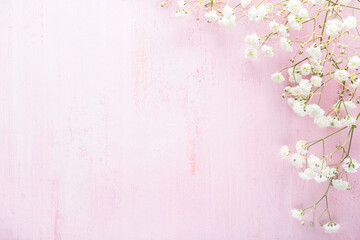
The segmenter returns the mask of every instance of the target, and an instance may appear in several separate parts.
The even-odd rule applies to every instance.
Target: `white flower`
[[[318,174],[314,179],[316,182],[321,183],[326,182],[328,180],[326,176],[321,174]]]
[[[303,219],[304,215],[304,210],[300,209],[292,209],[291,212],[292,216],[297,220],[301,221]]]
[[[357,56],[353,56],[353,57],[349,59],[347,67],[348,65],[349,69],[354,70],[355,70],[360,67],[360,58]]]
[[[252,3],[252,0],[241,0],[241,5],[244,9],[245,8]]]
[[[331,124],[331,119],[330,121],[329,117],[325,116],[321,116],[323,117],[316,118],[314,119],[314,123],[318,125],[321,128],[329,127]]]
[[[269,26],[270,30],[272,33],[276,33],[279,32],[279,28],[280,24],[275,21],[271,21],[270,23],[269,21]]]
[[[309,59],[312,65],[312,69],[315,74],[318,73],[322,73],[323,66],[322,65],[322,61],[319,57],[319,60],[318,58],[310,57],[310,59]]]
[[[339,109],[344,110],[346,107],[346,110],[352,110],[356,108],[356,104],[351,100],[343,101],[339,102],[339,100],[335,103],[337,104],[334,104],[333,108],[341,108]]]
[[[251,60],[256,60],[257,58],[257,49],[253,47],[247,47],[246,49],[246,53],[245,57]]]
[[[296,150],[298,153],[303,154],[303,155],[307,153],[308,151],[306,144],[306,142],[302,140],[299,140],[296,144]]]
[[[343,23],[341,22],[337,19],[332,19],[334,20],[329,20],[326,26],[326,34],[331,37],[336,35],[340,33],[343,27]]]
[[[343,162],[342,166],[346,172],[350,173],[354,173],[357,172],[358,167],[359,169],[360,164],[354,159],[352,159],[348,157],[349,158],[345,158]]]
[[[291,52],[293,50],[292,45],[292,44],[291,40],[288,39],[284,37],[283,36],[280,40],[281,47],[284,51]]]
[[[316,156],[312,154],[308,157],[307,161],[310,167],[315,171],[320,171],[321,164],[321,160]]]
[[[316,104],[313,104],[306,106],[306,113],[311,117],[315,118],[319,118],[323,116],[324,114],[324,110],[320,108],[320,106]]]
[[[323,225],[324,229],[326,233],[335,233],[339,230],[340,226],[340,225],[334,222],[328,222],[328,223]]]
[[[280,154],[282,157],[286,159],[288,157],[289,153],[289,149],[287,145],[283,145],[285,146],[282,146],[280,150]]]
[[[306,79],[304,79],[300,81],[298,87],[299,87],[301,92],[299,93],[302,95],[307,96],[309,95],[311,91],[312,85],[310,81]]]
[[[178,17],[182,18],[187,16],[188,14],[188,10],[187,12],[184,8],[185,4],[185,0],[178,0],[178,9],[175,14],[176,17]]]
[[[222,12],[223,12],[223,17],[218,21],[221,26],[228,28],[233,28],[236,24],[236,18],[234,14],[234,9],[228,5],[225,5]]]
[[[314,85],[312,86],[319,87],[320,87],[322,83],[322,78],[318,76],[312,76],[310,80],[310,82]]]
[[[175,14],[176,17],[183,18],[187,16],[188,14],[188,12],[186,10],[182,9],[178,9],[176,13]]]
[[[297,0],[290,0],[287,5],[287,10],[292,13],[295,14],[299,14],[303,7],[301,1]]]
[[[305,108],[305,103],[302,101],[294,101],[293,104],[292,109],[293,107],[294,112],[300,116],[303,117],[306,115]]]
[[[309,180],[310,180],[316,177],[317,175],[317,174],[314,170],[310,168],[307,168],[303,171],[305,172],[300,172],[299,174],[300,178],[301,178],[308,181]]]
[[[261,5],[257,7],[253,6],[248,10],[248,17],[250,21],[260,22],[261,21],[264,19],[267,13],[267,9],[266,6],[262,5]]]
[[[288,17],[288,21],[293,29],[297,30],[301,30],[302,27],[301,18],[296,16],[297,15],[291,14]]]
[[[255,48],[259,47],[260,43],[260,39],[256,33],[250,35],[248,35],[245,37],[245,41],[247,45]]]
[[[317,59],[321,59],[322,55],[321,46],[315,45],[315,44],[310,47],[308,48],[307,49],[306,51],[309,55],[310,56]]]
[[[301,74],[305,76],[310,74],[311,72],[311,65],[309,63],[306,63],[302,64],[300,68],[301,70]]]
[[[330,179],[330,178],[335,177],[338,173],[336,169],[335,168],[331,168],[327,166],[327,167],[324,168],[321,173],[325,176]]]
[[[212,11],[205,13],[205,19],[209,22],[217,21],[219,18],[217,14],[216,10],[212,10]]]
[[[325,0],[312,0],[312,2],[311,0],[312,4],[317,5],[321,5],[325,3]]]
[[[290,34],[289,35],[289,31],[288,27],[284,26],[286,25],[280,24],[282,25],[279,25],[278,29],[282,36],[284,37],[288,37]]]
[[[350,75],[349,74],[346,70],[341,70],[337,69],[334,74],[334,76],[337,80],[342,81],[346,81],[348,80]]]
[[[343,20],[344,24],[344,28],[347,30],[350,30],[356,28],[357,22],[356,18],[353,16],[348,16],[347,18]]]
[[[354,89],[358,88],[360,85],[360,79],[356,77],[357,78],[351,78],[351,82],[350,86]]]
[[[290,160],[295,167],[298,168],[302,168],[306,161],[305,160],[304,156],[300,155],[299,153],[295,153],[290,156]]]
[[[274,53],[272,47],[271,47],[267,45],[263,45],[261,49],[263,53],[266,57],[273,57],[274,55]]]
[[[342,122],[336,117],[332,118],[328,118],[330,119],[330,125],[334,127],[339,128],[343,127]]]
[[[356,125],[356,119],[353,117],[349,115],[346,115],[341,121],[341,122],[343,126],[347,126],[349,127],[355,125]]]
[[[230,18],[234,13],[234,9],[228,5],[225,5],[222,11],[224,17],[226,18]]]
[[[332,185],[333,185],[335,189],[340,190],[346,190],[350,187],[348,182],[341,179],[336,179],[338,180],[332,180]]]
[[[273,74],[272,73],[271,79],[276,82],[279,83],[283,82],[285,79],[282,74],[281,72],[277,72]]]

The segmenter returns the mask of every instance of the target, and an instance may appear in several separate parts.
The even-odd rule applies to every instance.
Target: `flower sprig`
[[[318,205],[321,201],[326,201],[326,207],[317,220],[327,233],[337,232],[340,227],[330,216],[328,199],[329,189],[332,187],[338,190],[351,190],[348,175],[357,171],[360,165],[350,154],[353,136],[360,114],[356,109],[360,101],[360,96],[359,92],[360,82],[359,32],[357,28],[359,22],[352,14],[360,9],[359,3],[351,0],[279,0],[275,1],[257,0],[238,0],[231,4],[229,0],[176,0],[178,8],[174,16],[181,17],[186,17],[195,11],[197,21],[203,15],[207,22],[212,23],[217,22],[221,27],[234,28],[239,20],[244,17],[253,22],[267,24],[268,28],[266,34],[260,35],[253,33],[245,37],[246,48],[245,57],[251,60],[256,60],[261,54],[265,57],[272,58],[275,54],[275,45],[279,47],[290,55],[288,65],[271,75],[271,79],[277,83],[288,82],[282,95],[292,110],[299,116],[313,118],[315,126],[322,128],[337,128],[334,132],[327,136],[311,142],[298,141],[294,150],[289,150],[288,146],[283,146],[280,151],[282,156],[289,159],[296,168],[301,169],[299,176],[305,180],[313,179],[319,183],[328,183],[325,193],[317,202],[305,209],[292,209],[292,216],[304,223],[306,218],[312,214],[310,225],[314,227]],[[348,129],[347,138],[332,151],[327,153],[325,147],[328,138]],[[321,157],[309,153],[312,147],[322,143],[323,151]],[[322,223],[321,218],[325,215],[329,219],[327,224]],[[160,6],[164,6],[168,3],[163,1]],[[332,97],[334,102],[328,102]]]

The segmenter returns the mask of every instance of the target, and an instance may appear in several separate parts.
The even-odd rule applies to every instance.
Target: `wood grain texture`
[[[153,240],[295,239],[359,239],[360,192],[358,174],[351,178],[354,190],[341,194],[331,190],[330,204],[335,219],[343,226],[337,235],[326,235],[321,228],[303,227],[290,217],[290,208],[307,206],[319,198],[326,187],[312,182],[304,183],[289,163],[278,156],[279,147],[284,144],[293,144],[300,139],[309,139],[326,134],[328,130],[315,130],[311,119],[300,119],[291,112],[281,97],[282,87],[269,81],[270,74],[286,64],[286,56],[276,56],[273,61],[250,62],[245,60],[243,38],[248,31],[245,25],[239,25],[233,32],[201,22],[175,19],[173,9],[160,9],[158,1],[106,0],[7,0],[0,3],[0,240],[100,240]],[[359,138],[356,132],[354,147],[359,145]],[[360,150],[354,149],[353,156],[358,156]]]

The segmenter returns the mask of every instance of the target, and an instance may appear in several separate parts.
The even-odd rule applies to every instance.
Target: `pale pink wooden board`
[[[289,163],[278,156],[279,147],[283,144],[293,144],[300,138],[308,140],[326,134],[328,130],[314,130],[311,119],[300,119],[291,112],[281,96],[284,85],[277,85],[269,79],[270,74],[287,64],[287,56],[277,56],[272,61],[248,62],[244,57],[243,36],[249,32],[244,25],[230,31],[191,19],[179,20],[174,17],[174,8],[160,9],[159,1],[73,0],[2,0],[0,6],[0,240],[49,240],[54,239],[153,240],[296,239],[360,239],[359,174],[352,177],[353,191],[330,197],[332,216],[343,226],[337,235],[326,235],[321,228],[303,227],[288,214],[292,207],[305,207],[316,201],[323,193],[325,186],[312,182],[304,183]],[[354,143],[359,144],[358,132]]]

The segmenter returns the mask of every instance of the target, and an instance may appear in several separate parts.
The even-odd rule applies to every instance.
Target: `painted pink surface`
[[[242,239],[359,239],[360,200],[359,174],[351,178],[354,190],[340,194],[331,189],[330,205],[333,217],[343,226],[337,235],[326,235],[320,227],[304,227],[290,217],[289,211],[293,207],[305,207],[316,201],[323,193],[327,186],[302,181],[289,163],[278,156],[279,147],[283,144],[293,144],[300,139],[310,140],[326,134],[329,130],[314,130],[312,121],[295,116],[280,96],[284,85],[276,85],[269,78],[270,74],[286,64],[286,56],[276,56],[273,61],[248,62],[243,56],[244,49],[243,38],[247,32],[245,24],[231,31],[190,19],[180,20],[173,17],[174,9],[160,9],[159,1],[71,0],[7,0],[0,3],[0,240],[135,239],[207,240]],[[359,137],[355,136],[355,143],[359,145]]]

